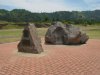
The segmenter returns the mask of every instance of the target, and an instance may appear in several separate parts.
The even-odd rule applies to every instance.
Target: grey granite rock
[[[23,31],[23,35],[21,40],[18,45],[18,51],[20,52],[33,53],[39,54],[39,53],[43,52],[43,51],[40,41],[39,37],[38,37],[36,29],[34,24],[30,24],[26,25]]]
[[[79,28],[72,25],[64,25],[63,23],[59,22],[54,22],[52,26],[50,26],[45,36],[45,43],[52,44],[66,44],[64,45],[69,44],[82,44],[86,43],[89,38],[86,34],[87,33],[85,33],[79,29]]]

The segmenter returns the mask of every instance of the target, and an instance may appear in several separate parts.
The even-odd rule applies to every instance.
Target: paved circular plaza
[[[91,39],[86,43],[88,44],[80,45],[71,45],[73,46],[67,45],[45,45],[43,40],[42,39],[42,44],[44,51],[43,53],[39,54],[30,54],[17,52],[17,46],[18,42],[8,43],[4,44],[0,44],[0,75],[100,75],[100,40],[95,39]]]

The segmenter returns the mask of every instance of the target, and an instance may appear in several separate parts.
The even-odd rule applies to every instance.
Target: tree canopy
[[[0,21],[16,22],[46,22],[59,21],[71,23],[81,24],[82,22],[82,24],[85,23],[91,24],[96,23],[100,23],[100,10],[88,11],[60,11],[49,13],[33,13],[24,9],[14,9],[10,11],[4,9],[0,9]]]

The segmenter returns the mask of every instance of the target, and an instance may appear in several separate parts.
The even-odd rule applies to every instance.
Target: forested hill
[[[95,23],[100,23],[100,10],[88,11],[80,11],[82,12],[78,11],[70,11],[72,12],[68,11],[61,11],[49,13],[33,13],[24,9],[16,9],[9,11],[4,9],[0,9],[0,21],[16,22],[46,22],[59,21],[71,23],[77,23],[75,24],[84,23],[90,23],[88,24]]]

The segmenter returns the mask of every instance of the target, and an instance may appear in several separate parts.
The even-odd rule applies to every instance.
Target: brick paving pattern
[[[38,55],[39,54],[33,54],[19,53],[18,54],[16,45],[17,47],[18,42],[5,44],[0,44],[0,75],[100,75],[100,40],[92,39],[91,39],[86,43],[88,44],[72,46],[60,45],[46,45],[43,43],[42,43],[44,51],[42,54]]]

